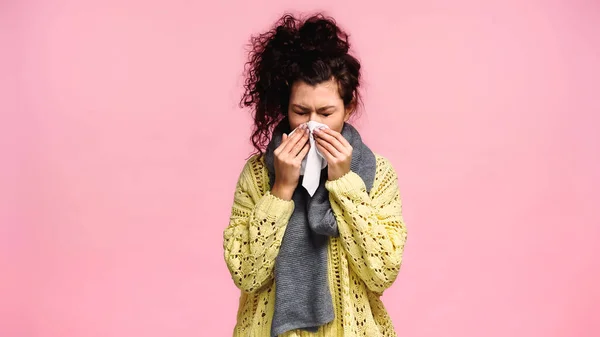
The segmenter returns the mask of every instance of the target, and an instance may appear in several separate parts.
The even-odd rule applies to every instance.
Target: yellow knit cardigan
[[[340,236],[329,238],[328,255],[328,279],[335,311],[335,320],[321,327],[316,334],[300,330],[289,331],[280,337],[321,336],[366,336],[371,337],[396,336],[391,320],[379,298],[384,290],[392,285],[399,272],[407,232],[403,221],[396,173],[389,161],[377,154],[377,171],[372,189],[368,195],[363,180],[353,171],[336,180],[326,182],[325,187],[329,192],[331,205],[336,218]],[[224,257],[234,282],[241,292],[233,337],[269,337],[275,298],[273,268],[288,221],[294,209],[294,202],[280,199],[270,193],[268,172],[262,156],[255,155],[247,161],[237,183],[229,225],[224,231]]]

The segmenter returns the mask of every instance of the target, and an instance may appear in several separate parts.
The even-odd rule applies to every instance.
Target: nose
[[[312,121],[319,122],[320,119],[318,114],[316,112],[312,112],[310,115],[309,121]]]

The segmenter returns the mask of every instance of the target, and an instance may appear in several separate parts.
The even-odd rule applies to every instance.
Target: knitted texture
[[[311,331],[317,331],[319,327],[333,321],[335,313],[328,280],[328,254],[329,236],[339,236],[336,219],[330,204],[330,195],[325,186],[329,171],[325,168],[320,171],[321,178],[313,196],[302,186],[295,189],[292,197],[295,207],[294,211],[287,224],[274,268],[275,296],[275,306],[271,326],[271,336],[277,336],[289,331],[301,328]],[[371,190],[376,172],[376,156],[363,142],[359,133],[351,124],[345,123],[340,133],[352,147],[351,170],[360,176],[365,184],[367,192]],[[264,161],[269,172],[270,185],[272,189],[276,179],[274,151],[281,143],[283,133],[282,128],[290,123],[284,119],[276,129],[264,155]],[[300,184],[306,176],[300,176]]]
[[[300,330],[286,332],[282,337],[306,336],[396,336],[390,319],[379,296],[393,283],[399,271],[407,232],[402,219],[401,206],[396,173],[388,160],[376,154],[377,165],[375,179],[371,192],[367,193],[363,180],[353,171],[335,180],[325,182],[332,208],[338,224],[339,237],[330,237],[328,249],[328,280],[336,316],[333,321],[321,327],[316,333]],[[253,156],[247,161],[237,183],[229,225],[224,232],[224,257],[234,283],[241,291],[234,336],[257,337],[269,336],[274,307],[275,289],[273,269],[287,223],[295,207],[294,202],[280,199],[270,193],[268,172],[262,156]]]

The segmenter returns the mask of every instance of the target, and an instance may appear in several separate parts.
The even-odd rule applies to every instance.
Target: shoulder
[[[377,153],[374,153],[376,160],[376,176],[381,175],[391,174],[395,175],[396,173],[392,164],[389,159],[388,159],[382,155]]]
[[[241,172],[238,181],[238,185],[245,189],[256,189],[263,193],[265,188],[265,184],[268,184],[268,174],[266,166],[264,159],[264,155],[260,154],[255,154],[247,159]]]
[[[376,161],[376,170],[375,179],[371,193],[373,196],[377,196],[385,194],[389,191],[396,191],[398,188],[398,179],[396,171],[393,166],[389,159],[379,154],[375,153]]]
[[[255,154],[253,155],[247,159],[244,166],[243,171],[247,171],[252,173],[257,172],[261,172],[266,169],[266,167],[264,159],[264,155],[260,154]]]

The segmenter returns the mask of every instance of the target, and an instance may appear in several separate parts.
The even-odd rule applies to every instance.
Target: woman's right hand
[[[282,142],[274,151],[274,156],[275,182],[270,193],[279,198],[285,200],[291,200],[294,191],[298,184],[301,166],[302,161],[308,152],[310,147],[309,138],[309,132],[306,124],[301,124],[289,138],[285,133],[282,137]]]

